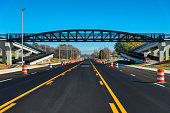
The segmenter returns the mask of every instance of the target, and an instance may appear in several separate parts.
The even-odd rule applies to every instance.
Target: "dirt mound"
[[[0,64],[0,70],[3,69],[9,69],[7,68],[11,66],[10,65],[2,64]]]
[[[160,63],[156,63],[155,65],[166,64],[170,64],[170,60],[166,60],[162,61]]]

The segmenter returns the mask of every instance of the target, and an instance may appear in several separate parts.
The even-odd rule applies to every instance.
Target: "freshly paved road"
[[[153,83],[156,81],[156,74],[153,72],[131,68],[125,66],[121,66],[117,69],[95,62],[91,60],[85,60],[84,62],[80,62],[61,67],[60,65],[54,67],[48,70],[48,67],[41,68],[29,70],[30,75],[24,76],[20,75],[21,72],[12,73],[4,75],[3,76],[12,78],[8,81],[0,82],[0,112],[13,113],[127,113],[170,113],[170,84],[169,86],[170,79],[168,74],[167,77],[166,82],[168,83],[161,85]],[[38,73],[33,73],[36,71]],[[0,75],[0,80],[2,79]]]

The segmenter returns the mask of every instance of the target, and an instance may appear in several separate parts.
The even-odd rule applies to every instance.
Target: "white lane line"
[[[36,74],[38,72],[33,72],[35,73],[30,73],[32,74]]]
[[[0,81],[1,82],[3,82],[8,81],[13,79],[11,78],[9,79],[8,79]]]
[[[124,70],[119,70],[122,71]]]
[[[137,75],[131,74],[129,75],[133,76],[135,76]]]
[[[50,69],[45,69],[48,70]]]
[[[153,84],[163,87],[164,87],[166,86],[156,83]]]

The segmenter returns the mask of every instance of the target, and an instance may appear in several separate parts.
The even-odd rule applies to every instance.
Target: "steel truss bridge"
[[[88,29],[77,29],[73,30],[63,30],[46,32],[38,33],[28,33],[24,34],[24,42],[163,42],[165,38],[165,34],[163,33],[139,33],[133,33],[117,31],[106,30]],[[8,33],[10,34],[6,34],[5,36],[8,42],[21,42],[22,40],[22,34],[20,33]]]

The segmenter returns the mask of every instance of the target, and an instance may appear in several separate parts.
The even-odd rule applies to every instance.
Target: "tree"
[[[105,47],[105,48],[99,51],[99,59],[110,59],[110,52],[109,48]]]
[[[143,44],[143,42],[117,42],[114,47],[116,52],[119,54],[121,51],[128,51],[134,48]]]
[[[32,46],[36,48],[40,47],[39,46],[39,44],[35,42],[33,42]]]

